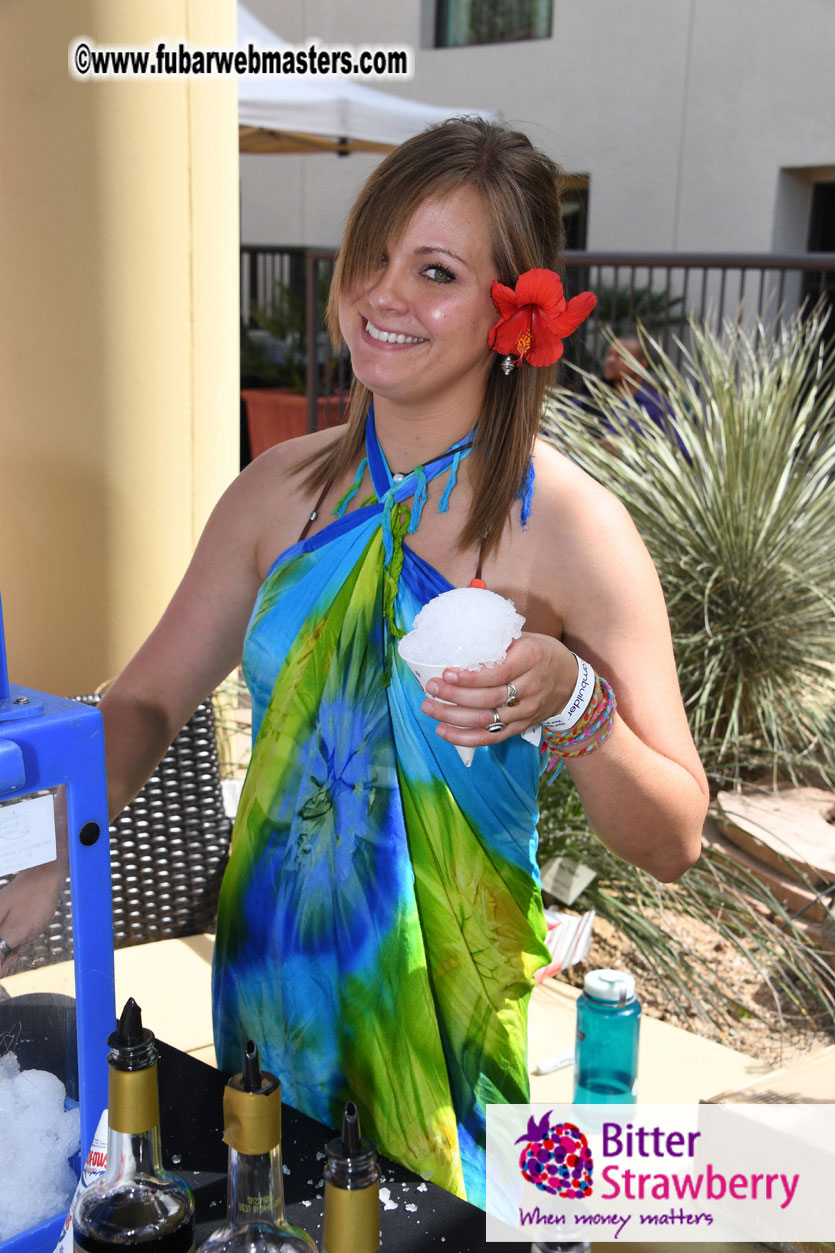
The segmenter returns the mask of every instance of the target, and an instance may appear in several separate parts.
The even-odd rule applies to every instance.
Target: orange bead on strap
[[[486,585],[484,581],[480,578],[474,578],[469,582],[469,587],[473,588],[477,588],[486,589]]]

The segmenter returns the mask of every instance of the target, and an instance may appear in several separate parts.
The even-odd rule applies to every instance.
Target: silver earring
[[[510,355],[506,355],[501,362],[501,369],[506,376],[510,375],[515,367],[515,363],[514,358]]]

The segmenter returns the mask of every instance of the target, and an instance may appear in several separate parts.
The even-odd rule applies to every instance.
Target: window
[[[451,47],[550,37],[552,24],[552,0],[437,0],[435,47]]]
[[[566,251],[585,250],[589,199],[589,179],[588,175],[562,174],[559,180],[560,202],[565,238],[565,247]]]
[[[835,253],[835,181],[820,181],[813,185],[808,241],[808,252]],[[831,272],[806,272],[803,277],[802,297],[810,308],[826,294],[831,309],[835,299],[835,274]],[[827,342],[832,342],[835,337],[835,319],[830,315],[825,332]]]
[[[815,182],[813,188],[809,232],[808,252],[835,252],[835,181]]]

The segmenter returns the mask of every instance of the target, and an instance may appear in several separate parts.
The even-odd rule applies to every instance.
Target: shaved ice
[[[502,662],[512,641],[520,636],[525,620],[516,610],[513,602],[486,589],[470,587],[453,589],[430,600],[415,616],[413,629],[398,642],[399,652],[424,690],[431,678],[440,678],[447,667],[474,670]],[[465,766],[470,767],[476,751],[474,747],[455,745],[456,752]]]
[[[469,587],[452,589],[430,600],[415,617],[413,629],[399,641],[400,656],[409,663],[475,670],[502,662],[511,643],[520,636],[525,620],[516,610],[513,602],[486,589]]]
[[[9,1052],[0,1059],[0,1242],[66,1210],[78,1179],[68,1160],[80,1149],[80,1109],[64,1110],[65,1086],[55,1075],[36,1069],[21,1070],[15,1056]]]

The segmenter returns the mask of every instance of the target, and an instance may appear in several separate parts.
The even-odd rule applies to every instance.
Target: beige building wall
[[[454,49],[432,48],[435,0],[368,1],[360,6],[340,6],[333,0],[246,0],[258,17],[291,42],[317,37],[328,44],[409,44],[416,49],[416,74],[408,83],[390,80],[369,85],[432,103],[498,109],[570,171],[591,176],[588,247],[603,250],[766,251],[791,245],[805,249],[810,191],[816,169],[835,166],[835,77],[831,65],[835,36],[835,4],[826,0],[553,0],[552,38]],[[296,166],[287,185],[279,158],[250,159],[243,168],[242,237],[245,242],[336,244],[349,201],[367,166],[352,158],[314,158]]]
[[[6,0],[0,7],[0,426],[0,590],[4,602],[10,677],[16,682],[66,694],[90,689],[119,670],[155,623],[181,576],[209,510],[238,468],[238,199],[236,94],[233,79],[77,82],[68,73],[68,45],[82,35],[98,44],[141,45],[179,37],[204,46],[235,46],[235,0]]]

